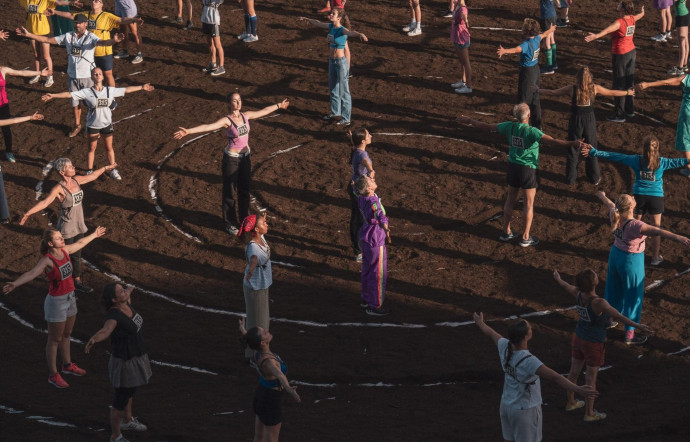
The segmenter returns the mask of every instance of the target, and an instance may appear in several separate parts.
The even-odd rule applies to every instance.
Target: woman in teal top
[[[653,82],[644,82],[637,84],[641,90],[653,87],[666,86],[681,86],[683,94],[678,119],[676,137],[675,150],[683,152],[685,157],[690,160],[690,75],[683,75]],[[690,177],[690,169],[681,169],[683,175]]]
[[[653,221],[651,224],[656,227],[660,227],[661,219],[664,209],[663,174],[665,170],[684,167],[690,169],[690,159],[684,158],[678,158],[670,159],[659,156],[659,140],[654,136],[649,136],[643,141],[643,155],[629,155],[598,150],[594,147],[586,146],[582,148],[582,154],[624,163],[634,170],[635,176],[632,192],[636,202],[634,213],[635,218],[639,220],[646,214],[651,215]],[[660,254],[660,236],[654,236],[649,239],[652,251],[651,265],[659,265],[664,259]]]

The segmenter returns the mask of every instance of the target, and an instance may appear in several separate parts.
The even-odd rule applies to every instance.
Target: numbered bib
[[[31,13],[37,14],[38,12],[38,5],[30,4],[28,6],[28,12]]]
[[[592,322],[587,308],[582,306],[576,305],[575,308],[581,320],[588,322]]]
[[[656,181],[655,172],[651,171],[640,171],[640,177],[642,180],[651,181]]]
[[[109,99],[105,98],[98,98],[97,101],[97,107],[101,108],[104,107],[109,107]]]
[[[73,271],[71,262],[67,261],[66,263],[59,267],[59,270],[61,275],[61,279],[64,280],[71,276]]]
[[[97,26],[97,24],[96,20],[88,20],[87,23],[87,29],[90,31],[96,30]]]
[[[79,191],[73,194],[72,195],[73,202],[73,206],[81,205],[83,198],[84,194],[83,190],[79,190]]]
[[[533,54],[532,61],[538,61],[539,56],[540,52],[540,48],[537,48],[534,52]]]
[[[246,124],[244,124],[242,125],[237,127],[238,136],[245,136],[247,135],[249,131]]]
[[[627,26],[625,35],[626,37],[633,36],[635,29],[635,25],[630,25],[632,26]]]
[[[514,136],[514,134],[511,138],[511,145],[515,148],[522,149],[526,148],[524,146],[524,141],[522,137]]]
[[[81,46],[71,46],[70,51],[70,55],[77,57],[80,57],[82,53],[82,49]]]
[[[137,313],[133,316],[132,320],[135,324],[137,327],[137,331],[141,331],[140,330],[143,324],[143,318]]]

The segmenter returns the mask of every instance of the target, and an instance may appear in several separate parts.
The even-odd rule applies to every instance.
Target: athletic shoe
[[[53,168],[53,164],[52,162],[48,162],[42,169],[42,174],[43,176],[47,176]]]
[[[214,63],[209,63],[209,65],[201,70],[205,73],[211,73],[215,71],[217,69],[217,65]]]
[[[93,169],[90,169],[86,171],[85,175],[91,175],[93,173]]]
[[[121,434],[115,439],[110,438],[110,442],[129,442],[127,439],[126,440],[122,434]]]
[[[402,28],[402,31],[405,32],[409,32],[416,28],[416,23],[410,23]]]
[[[683,75],[684,73],[683,68],[675,66],[668,71],[666,72],[670,75],[677,76]]]
[[[88,294],[93,292],[93,288],[90,287],[84,284],[80,281],[78,280],[74,280],[75,290],[79,291],[83,293]]]
[[[453,16],[453,11],[449,9],[445,11],[442,16],[445,18],[452,18]]]
[[[11,163],[15,163],[16,161],[15,157],[12,152],[6,152],[5,157],[6,155],[6,160]]]
[[[48,76],[44,84],[44,87],[51,87],[54,83],[54,79],[52,75]]]
[[[657,42],[666,42],[667,38],[666,34],[665,33],[661,33],[657,35],[652,37],[651,36],[651,40]]]
[[[473,92],[472,88],[466,85],[463,86],[455,89],[455,93],[462,94],[468,94]]]
[[[587,422],[593,422],[600,421],[606,418],[607,417],[606,413],[600,412],[594,410],[594,414],[590,416],[589,415],[585,415],[584,417],[584,421]]]
[[[68,388],[69,384],[61,377],[59,373],[55,373],[55,374],[50,375],[48,379],[48,382],[58,388]]]
[[[323,116],[322,115],[322,120],[326,121],[330,121],[334,119],[337,116],[333,114],[328,114]]]
[[[248,32],[244,32],[238,36],[237,35],[237,39],[242,40],[250,35],[250,34],[246,33]]]
[[[83,369],[79,367],[73,362],[71,363],[63,366],[61,370],[62,374],[69,374],[77,376],[83,376],[86,374],[86,370]]]
[[[672,40],[672,32],[670,31],[668,31],[665,35],[666,40]]]
[[[650,265],[655,266],[657,266],[663,262],[663,260],[664,260],[662,255],[658,255],[658,256],[652,258],[650,262]]]
[[[0,225],[5,225],[10,223],[9,218],[3,218],[5,219],[0,219]]]
[[[566,15],[565,20],[564,18],[565,23],[570,23],[569,16]]]
[[[133,64],[138,64],[143,62],[143,58],[142,53],[139,52],[131,62]]]
[[[618,326],[619,322],[615,321],[610,321],[606,326],[607,329],[612,329]]]
[[[522,239],[520,240],[519,244],[522,248],[523,247],[535,246],[539,244],[539,240],[537,237],[531,236],[527,239],[528,240]]]
[[[145,431],[147,430],[147,426],[140,422],[138,420],[136,417],[132,417],[132,418],[130,422],[124,422],[124,420],[121,420],[120,427],[121,430]]]
[[[559,67],[558,64],[554,62],[552,66],[553,70],[558,70]]]
[[[226,227],[226,232],[233,236],[237,236],[239,232],[239,229],[236,227],[232,225]]]
[[[384,308],[385,307],[375,308],[367,307],[365,311],[366,314],[374,316],[385,316],[390,314],[390,311]]]
[[[356,255],[355,260],[356,262],[361,263],[363,262],[363,255],[360,253]]]
[[[576,402],[574,404],[570,405],[566,405],[565,410],[566,411],[568,412],[576,410],[584,407],[585,406],[585,402],[581,400],[576,400]]]
[[[624,338],[624,343],[628,345],[639,345],[644,344],[647,340],[647,336],[634,334],[632,337],[631,337],[626,336],[625,340]]]
[[[38,83],[39,79],[40,81],[40,76],[33,76],[28,82],[28,84],[33,84]]]
[[[119,181],[123,179],[122,178],[117,169],[112,169],[110,173],[110,177],[114,179]]]
[[[366,308],[368,307],[368,303],[362,300],[360,302],[360,307],[362,308]]]
[[[540,69],[540,73],[543,75],[550,75],[555,73],[555,72],[552,66],[542,66]]]
[[[182,24],[183,22],[183,18],[181,16],[177,16],[179,17],[176,17],[175,22],[178,24]]]
[[[193,29],[193,22],[190,20],[188,20],[184,28],[185,30],[189,30]]]
[[[129,57],[128,51],[124,50],[123,50],[114,55],[115,60],[116,59],[125,59]]]
[[[452,89],[461,88],[466,85],[464,81],[461,80],[457,82],[450,85]]]
[[[624,123],[626,120],[624,117],[615,115],[609,115],[611,116],[607,116],[606,119],[608,121],[620,123]]]
[[[626,117],[629,118],[633,118],[635,115],[634,111],[633,113],[626,113]]]
[[[568,26],[568,23],[564,20],[558,19],[556,24],[557,28],[564,28]]]
[[[408,37],[409,36],[417,36],[422,34],[422,32],[421,27],[417,27],[407,32]]]
[[[341,120],[337,122],[336,125],[342,127],[348,127],[352,124],[351,123],[350,121]]]
[[[517,236],[515,233],[511,232],[509,233],[503,233],[499,236],[499,240],[505,242],[509,241],[517,237]]]
[[[250,34],[242,40],[243,42],[248,43],[255,42],[259,40],[257,35],[254,35]]]
[[[77,125],[73,130],[68,133],[68,137],[73,138],[75,137],[80,133],[82,128],[81,125]]]
[[[220,66],[218,67],[209,74],[212,76],[217,76],[224,75],[226,72],[223,66]]]

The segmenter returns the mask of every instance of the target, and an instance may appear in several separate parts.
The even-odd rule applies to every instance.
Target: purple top
[[[358,206],[363,215],[364,221],[359,233],[359,240],[371,247],[377,247],[385,244],[386,234],[383,228],[383,224],[388,224],[388,219],[380,199],[376,194],[369,196],[364,196],[360,195],[358,199]]]
[[[226,116],[231,121],[231,126],[226,129],[226,135],[228,138],[228,144],[226,148],[226,152],[233,152],[238,153],[248,146],[248,140],[250,128],[249,121],[242,112],[241,116],[244,122],[242,125],[238,126],[231,119],[230,115]]]
[[[623,252],[632,253],[643,253],[645,249],[645,242],[646,236],[641,233],[641,228],[647,224],[635,219],[631,219],[619,223],[619,227],[614,232],[614,245]],[[610,210],[610,218],[612,217],[613,209]]]
[[[371,161],[369,155],[365,150],[356,149],[352,154],[351,162],[352,168],[352,172],[351,181],[355,181],[359,178],[364,175],[369,176],[369,172],[366,166],[364,165],[363,160],[367,160]]]

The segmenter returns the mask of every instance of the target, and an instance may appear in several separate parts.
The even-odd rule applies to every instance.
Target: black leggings
[[[10,153],[12,152],[13,142],[12,134],[10,125],[6,126],[2,126],[2,130],[5,146],[6,151]],[[0,107],[0,119],[7,119],[11,118],[10,111],[10,107],[8,103]]]
[[[596,121],[594,111],[591,106],[586,109],[577,109],[573,110],[570,118],[568,130],[568,140],[579,140],[584,139],[585,142],[597,148],[597,142]],[[600,169],[597,158],[590,155],[585,158],[581,155],[579,148],[568,147],[566,167],[566,183],[573,184],[577,181],[578,173],[578,165],[584,158],[586,163],[586,174],[591,183],[597,183],[600,179]]]
[[[82,248],[80,250],[70,255],[71,263],[72,261],[73,271],[72,276],[77,279],[80,279],[81,275],[81,260]],[[80,233],[73,237],[65,240],[65,245],[69,245],[75,243],[84,237],[84,234]]]
[[[136,387],[129,388],[115,388],[115,392],[113,400],[112,407],[120,411],[123,411],[127,405],[129,401],[134,395],[136,391]]]
[[[223,219],[226,228],[232,226],[239,227],[240,223],[245,217],[249,215],[250,191],[251,165],[250,155],[242,157],[232,157],[224,154],[222,162],[222,207]],[[238,221],[235,200],[237,194],[239,214],[240,219]]]

